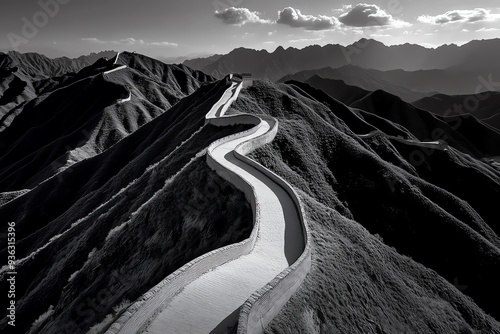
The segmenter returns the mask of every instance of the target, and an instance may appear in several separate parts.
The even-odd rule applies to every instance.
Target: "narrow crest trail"
[[[205,255],[193,261],[172,274],[149,292],[116,323],[110,328],[109,333],[224,333],[237,327],[241,307],[255,292],[263,288],[300,258],[306,248],[307,238],[300,209],[297,205],[297,200],[279,184],[271,177],[262,171],[263,167],[255,163],[249,163],[244,155],[271,141],[277,132],[277,119],[265,116],[259,117],[245,114],[230,116],[223,116],[230,104],[237,98],[242,86],[241,82],[232,81],[231,85],[206,116],[207,122],[217,126],[223,126],[233,124],[254,124],[252,129],[227,137],[212,143],[208,149],[207,162],[211,168],[246,194],[253,207],[255,225],[251,237],[240,244],[248,248],[232,245]],[[202,273],[196,265],[204,261],[208,263]],[[301,281],[286,289],[295,291]],[[183,275],[182,284],[177,282]]]

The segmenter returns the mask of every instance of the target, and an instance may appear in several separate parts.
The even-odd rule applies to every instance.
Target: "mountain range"
[[[479,119],[483,122],[497,129],[500,129],[500,93],[497,91],[490,91],[482,94],[462,95],[451,96],[442,94],[438,94],[415,101],[413,105],[423,109],[428,110],[436,114],[444,116],[463,115],[469,114]]]
[[[440,116],[472,116],[479,121],[500,131],[500,108],[499,93],[495,91],[480,94],[466,95],[451,95],[437,94],[422,98],[411,103],[414,106],[420,109],[426,110]],[[389,84],[378,82],[384,89],[378,88],[374,84],[369,91],[357,86],[353,86],[346,84],[344,80],[326,79],[315,74],[304,82],[311,86],[321,90],[345,104],[350,105],[366,97],[376,91],[389,93],[394,100],[409,98],[413,100],[417,95],[406,90]],[[400,104],[395,100],[392,108],[397,108]],[[352,81],[356,81],[347,76],[345,80]],[[297,80],[290,80],[286,82],[293,82]]]
[[[351,65],[347,65],[339,68],[327,68],[303,71],[281,78],[278,82],[283,82],[291,80],[305,81],[315,75],[319,76],[323,78],[341,80],[348,84],[360,87],[371,91],[379,89],[384,90],[400,97],[408,102],[413,102],[422,98],[436,94],[457,95],[463,95],[483,92],[500,88],[500,85],[493,81],[494,76],[485,72],[478,74],[480,72],[473,72],[459,71],[447,69],[441,70],[430,70],[408,71],[400,70],[380,71]]]
[[[430,49],[417,45],[410,44],[387,46],[375,40],[369,39],[362,39],[357,42],[347,46],[335,44],[330,44],[323,46],[313,45],[300,50],[292,47],[285,49],[281,46],[271,53],[265,50],[257,50],[242,48],[236,49],[225,55],[202,59],[187,60],[184,64],[221,78],[230,73],[247,72],[253,74],[255,78],[277,81],[287,75],[307,70],[314,70],[328,67],[335,68],[350,65],[381,71],[400,70],[404,71],[441,70],[445,71],[430,72],[437,81],[443,72],[449,79],[455,76],[472,78],[473,89],[477,86],[477,77],[481,75],[486,76],[490,74],[500,76],[497,59],[500,59],[500,39],[473,41],[461,46],[453,45],[444,45],[434,49]],[[428,89],[422,86],[422,82],[416,82],[417,86],[425,92],[431,92],[435,91],[432,87]],[[424,80],[428,73],[424,72],[411,75],[424,75]],[[401,75],[401,71],[392,73],[396,77]],[[448,85],[452,87],[456,82],[448,81]],[[475,93],[469,91],[461,93]]]
[[[0,217],[16,226],[16,318],[16,333],[104,333],[137,301],[169,275],[197,257],[249,238],[253,228],[253,209],[247,196],[212,170],[206,163],[207,149],[215,141],[251,129],[243,123],[216,127],[205,120],[206,115],[232,85],[228,72],[254,72],[254,83],[242,89],[226,114],[245,113],[261,117],[271,116],[279,121],[275,140],[249,153],[251,159],[287,181],[297,193],[308,226],[312,255],[311,269],[301,285],[263,333],[500,333],[500,274],[500,228],[496,203],[500,202],[500,129],[488,121],[498,119],[499,94],[493,91],[477,95],[452,95],[425,89],[415,75],[432,76],[459,69],[478,74],[498,59],[483,51],[499,40],[472,42],[461,47],[451,45],[432,50],[409,45],[390,47],[365,39],[367,53],[354,54],[352,63],[347,65],[341,46],[313,46],[302,50],[278,48],[273,54],[240,48],[226,55],[171,65],[136,53],[124,52],[90,60],[50,59],[36,54],[0,54],[0,93],[2,104],[0,130]],[[474,112],[447,112],[452,105],[478,100]],[[0,268],[0,290],[8,292],[7,266]],[[1,332],[10,330],[5,314],[0,321]],[[7,258],[8,249],[2,241],[0,257]],[[319,76],[323,72],[339,75],[333,79]],[[7,233],[7,224],[0,225],[2,239]],[[295,72],[336,66],[321,71]]]
[[[9,124],[15,115],[20,111],[20,107],[26,102],[32,99],[41,93],[45,86],[50,85],[54,86],[60,82],[69,79],[73,76],[80,70],[93,64],[98,60],[104,57],[113,57],[117,52],[110,51],[102,52],[97,54],[93,53],[87,56],[83,56],[73,59],[65,57],[52,59],[40,54],[34,53],[21,53],[12,51],[5,53],[0,53],[0,131]]]

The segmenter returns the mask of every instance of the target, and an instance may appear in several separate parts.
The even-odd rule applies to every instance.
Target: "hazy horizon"
[[[345,47],[352,45],[354,45],[364,38],[363,37],[349,44],[329,43],[323,45],[315,44],[311,44],[301,47],[290,46],[286,47],[282,45],[276,45],[276,47],[272,49],[266,49],[264,48],[258,49],[242,46],[232,49],[225,53],[220,53],[223,55],[239,48],[252,49],[258,51],[266,51],[269,53],[274,53],[278,48],[282,47],[286,50],[291,49],[302,50],[309,47],[318,46],[323,47],[327,45],[339,45]],[[455,45],[459,47],[475,41],[494,40],[500,40],[500,37],[496,38],[486,39],[475,39],[458,44],[456,43],[446,43],[432,47],[418,44],[416,43],[404,43],[390,44],[384,43],[376,39],[370,39],[388,46],[401,46],[407,44],[420,46],[426,49],[434,49],[446,46]],[[104,52],[136,52],[131,49],[104,49],[96,51],[92,51],[74,56],[60,55],[51,56],[44,53],[45,52],[29,51],[24,52],[19,50],[20,53],[30,53],[32,52],[41,54],[53,59],[62,57],[75,58],[82,56],[87,56],[93,53],[96,54]],[[196,52],[188,54],[175,56],[163,55],[158,55],[158,56],[143,54],[147,56],[158,59],[178,59],[185,58],[187,59],[204,58],[220,54],[218,53],[212,53]],[[5,53],[17,50],[0,49],[0,51]],[[137,53],[141,54],[141,52],[137,52]]]
[[[416,44],[426,47],[435,47],[446,44],[462,45],[473,40],[500,38],[500,5],[492,0],[476,1],[472,6],[468,0],[452,1],[375,0],[365,3],[349,0],[338,2],[319,0],[306,3],[297,0],[253,1],[236,0],[192,1],[188,3],[154,0],[140,2],[132,0],[118,1],[41,0],[36,2],[24,0],[7,0],[2,5],[0,28],[3,32],[0,41],[0,49],[5,51],[15,49],[21,52],[37,52],[52,57],[67,56],[72,58],[85,54],[107,50],[129,50],[155,57],[177,57],[193,55],[225,54],[238,47],[273,51],[279,46],[301,48],[311,45],[341,44],[349,45],[362,38],[373,38],[387,45]]]

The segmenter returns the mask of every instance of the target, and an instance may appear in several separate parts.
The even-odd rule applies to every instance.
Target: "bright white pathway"
[[[255,195],[259,203],[261,222],[255,247],[250,253],[213,269],[202,275],[186,286],[170,300],[144,333],[224,333],[227,329],[236,325],[241,305],[256,291],[271,281],[281,272],[298,259],[304,248],[304,239],[300,220],[295,204],[286,191],[258,170],[235,158],[233,151],[237,145],[252,138],[258,137],[270,130],[270,124],[264,121],[260,125],[256,133],[220,145],[213,150],[213,157],[226,168],[235,172],[255,187]],[[147,302],[124,324],[119,333],[136,333],[144,322],[166,301],[160,297],[168,285]],[[222,101],[228,101],[236,89],[233,84],[226,92]],[[214,116],[221,117],[217,109]]]

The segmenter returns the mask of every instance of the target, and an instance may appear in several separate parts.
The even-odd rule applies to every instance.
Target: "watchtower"
[[[243,88],[245,88],[249,87],[253,85],[253,78],[251,73],[241,73],[241,75],[243,83]]]

